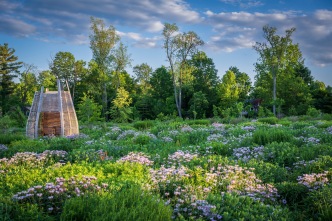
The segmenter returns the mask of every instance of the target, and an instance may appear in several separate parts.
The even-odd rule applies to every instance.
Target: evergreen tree
[[[18,57],[13,54],[15,54],[15,50],[13,48],[9,48],[7,43],[3,44],[5,45],[0,45],[0,100],[1,98],[0,103],[1,110],[2,115],[5,115],[9,110],[11,106],[11,105],[15,105],[11,102],[11,98],[10,96],[14,91],[15,84],[13,80],[17,75],[19,73],[19,69],[21,68],[23,63],[18,61]]]

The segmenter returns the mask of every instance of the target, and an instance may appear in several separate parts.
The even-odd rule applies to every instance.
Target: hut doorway
[[[41,115],[41,135],[44,136],[60,136],[61,134],[61,127],[60,112],[42,112]]]

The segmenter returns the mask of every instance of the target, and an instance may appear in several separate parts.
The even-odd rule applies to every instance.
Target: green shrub
[[[3,221],[9,221],[13,220],[18,221],[36,220],[43,221],[56,221],[55,217],[49,216],[50,215],[44,213],[39,209],[37,205],[33,204],[28,204],[22,205],[8,201],[4,202],[2,199],[0,202],[0,220]]]
[[[164,203],[159,197],[150,194],[143,191],[137,187],[129,185],[123,187],[118,191],[114,191],[113,194],[100,196],[95,195],[67,200],[65,204],[64,209],[61,215],[61,220],[65,221],[68,220],[93,220],[97,221],[108,220],[120,221],[124,220],[131,221],[141,220],[148,221],[148,220],[155,221],[164,221],[171,220],[172,212],[171,208]]]
[[[240,117],[236,118],[231,118],[229,122],[231,124],[232,124],[236,125],[241,123],[248,122],[248,119],[244,117]]]
[[[265,118],[259,118],[258,121],[259,122],[270,124],[277,124],[278,120],[278,118],[276,117],[267,117]]]
[[[254,168],[255,173],[258,177],[260,179],[265,183],[276,183],[285,181],[288,177],[288,171],[283,167],[276,165],[273,164],[269,162],[260,161],[253,159],[246,163],[243,163],[242,167],[245,167]]]
[[[222,220],[229,221],[237,220],[246,221],[253,221],[251,220],[260,221],[265,221],[269,220],[271,221],[292,220],[291,213],[286,209],[280,206],[276,206],[266,205],[258,201],[254,201],[254,200],[248,197],[240,196],[233,194],[226,193],[221,195],[210,195],[208,198],[208,202],[216,206],[216,213],[222,216]]]
[[[264,158],[269,161],[269,162],[278,164],[280,166],[292,166],[295,162],[299,160],[298,157],[300,153],[300,149],[290,143],[286,142],[279,142],[281,143],[276,142],[272,142],[272,143],[266,145],[264,151]]]
[[[321,115],[321,111],[316,109],[312,107],[311,107],[307,110],[306,115],[313,117],[315,117],[315,118],[320,116]]]
[[[186,121],[186,124],[191,125],[209,125],[211,124],[210,120],[206,119],[200,119],[198,120],[194,120]]]
[[[324,120],[328,121],[332,121],[332,114],[328,114],[324,113],[323,115],[322,113],[321,119]]]
[[[151,137],[146,134],[141,134],[137,136],[133,139],[133,141],[134,143],[140,145],[145,145],[149,143],[151,143],[149,142],[153,139]]]
[[[227,156],[231,156],[233,152],[231,148],[229,148],[229,145],[226,145],[220,142],[212,142],[211,144],[213,153],[217,155]]]
[[[14,127],[18,126],[17,122],[8,115],[6,115],[1,118],[0,119],[0,130],[4,131],[12,127]]]
[[[317,220],[332,220],[332,188],[331,186],[327,186],[319,190],[310,192],[308,199],[306,201],[306,205],[310,205],[309,209],[310,213],[311,214],[315,214],[313,215],[319,219]]]
[[[332,126],[332,121],[325,121],[321,122],[321,121],[315,126],[318,128],[324,128],[325,129]]]
[[[292,125],[293,129],[302,129],[307,127],[312,126],[312,123],[304,121],[303,122],[301,121],[297,121],[299,122],[294,122]]]
[[[309,192],[307,187],[301,184],[286,181],[284,182],[275,184],[276,189],[277,188],[281,198],[286,200],[286,202],[289,207],[294,209],[299,207],[302,206],[303,206],[303,201],[306,197],[308,193]]]
[[[17,152],[33,152],[40,153],[48,149],[49,148],[48,144],[44,141],[37,140],[23,139],[25,140],[21,140],[13,141],[6,152],[6,156],[10,156],[16,153]]]
[[[25,140],[28,138],[24,135],[20,134],[10,134],[4,133],[6,134],[0,134],[0,144],[9,144],[14,141]]]
[[[154,126],[154,121],[146,120],[148,121],[138,121],[133,123],[133,127],[139,130],[145,130],[150,128]]]
[[[288,142],[292,140],[293,136],[287,130],[276,128],[272,128],[270,129],[260,129],[256,130],[253,134],[253,143],[260,145],[265,145],[274,142]]]

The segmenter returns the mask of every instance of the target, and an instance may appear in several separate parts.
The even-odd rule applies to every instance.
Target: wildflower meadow
[[[100,123],[80,125],[80,136],[29,139],[23,136],[24,131],[13,127],[0,136],[0,220],[151,220],[156,221],[179,220],[207,220],[211,221],[226,220],[276,220],[332,220],[332,121],[328,118],[315,118],[304,116],[270,120],[265,118],[254,120],[242,118],[232,122],[224,122],[220,119],[155,121],[128,123]]]

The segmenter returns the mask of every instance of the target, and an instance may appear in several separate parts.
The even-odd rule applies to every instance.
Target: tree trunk
[[[103,86],[102,100],[103,102],[103,115],[105,119],[106,121],[107,119],[106,113],[107,111],[107,90],[106,83],[104,83]]]
[[[273,114],[276,115],[276,73],[277,75],[276,70],[276,69],[274,66],[273,71]]]

